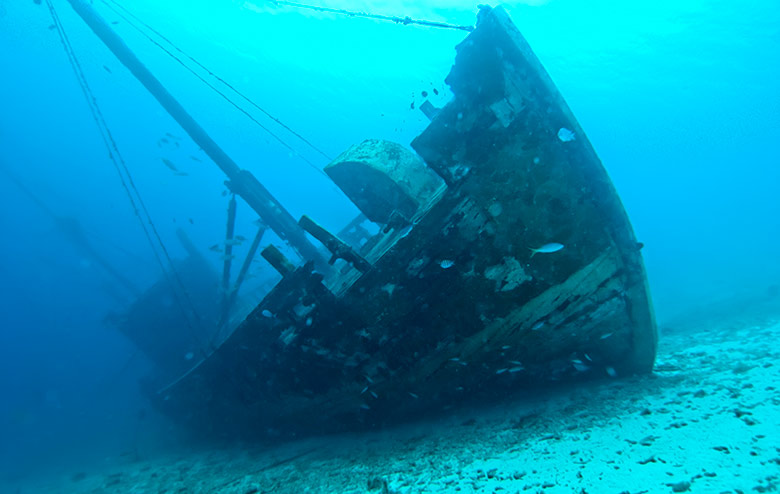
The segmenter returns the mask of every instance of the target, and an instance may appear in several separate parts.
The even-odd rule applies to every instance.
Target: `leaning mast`
[[[319,266],[324,266],[327,262],[317,249],[307,238],[304,231],[284,207],[256,178],[252,173],[239,167],[206,132],[138,58],[100,15],[85,0],[67,0],[74,10],[117,58],[139,81],[227,176],[229,180],[226,184],[231,191],[244,199],[247,203],[278,236],[289,243],[304,259],[313,261]]]

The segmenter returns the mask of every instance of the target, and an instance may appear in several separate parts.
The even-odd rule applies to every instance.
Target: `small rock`
[[[686,492],[690,490],[691,484],[690,482],[686,481],[683,481],[672,484],[666,484],[670,487],[671,487],[673,492]]]
[[[387,484],[386,480],[379,477],[373,477],[368,481],[367,488],[369,491],[378,490],[382,490],[382,492],[388,492]]]

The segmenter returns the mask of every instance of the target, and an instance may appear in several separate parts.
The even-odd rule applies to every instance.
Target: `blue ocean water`
[[[507,3],[506,8],[557,85],[596,149],[621,196],[643,250],[658,321],[661,325],[702,306],[776,296],[780,275],[780,202],[777,191],[780,181],[780,6],[774,1],[733,2],[700,0],[633,2],[555,0]],[[77,221],[101,256],[134,285],[143,289],[157,280],[161,272],[110,160],[57,34],[47,2],[0,0],[0,164],[1,230],[0,365],[0,463],[7,474],[128,450],[140,436],[145,445],[171,438],[170,424],[149,417],[148,405],[135,384],[149,366],[124,337],[106,324],[106,316],[125,307],[133,297],[92,256],[73,242],[73,221]],[[435,87],[434,103],[444,104],[450,96],[444,81],[464,32],[398,24],[276,6],[272,2],[138,1],[122,4],[331,157],[366,138],[383,138],[407,145],[428,123],[417,107]],[[62,0],[52,0],[89,84],[163,241],[174,257],[185,254],[176,240],[176,228],[183,228],[195,244],[205,250],[225,233],[224,176]],[[318,221],[335,232],[357,213],[354,207],[317,171],[329,161],[256,111],[257,119],[294,146],[294,154],[216,95],[124,21],[114,29],[236,162],[253,172],[295,217],[316,212]],[[431,2],[326,2],[321,5],[468,25],[475,22],[475,4],[439,0]],[[254,215],[240,203],[237,232],[251,238]],[[119,18],[103,1],[93,7],[110,21]],[[182,175],[163,164],[167,158]]]

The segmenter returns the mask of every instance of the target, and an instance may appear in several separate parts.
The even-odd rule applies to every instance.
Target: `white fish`
[[[528,249],[532,251],[531,258],[537,253],[553,253],[562,250],[564,247],[564,245],[556,242],[552,242],[542,245],[541,247],[534,249],[533,247]]]
[[[557,137],[563,142],[568,142],[572,141],[576,139],[576,134],[571,130],[563,127],[558,130]]]
[[[590,367],[586,365],[582,362],[578,360],[573,360],[572,363],[573,367],[579,372],[583,372],[589,370]]]

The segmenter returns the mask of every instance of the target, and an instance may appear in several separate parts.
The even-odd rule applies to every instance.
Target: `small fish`
[[[171,170],[175,172],[177,172],[179,171],[175,165],[174,163],[173,163],[169,160],[165,158],[161,158],[162,161],[165,165],[167,167]]]
[[[453,266],[454,266],[455,262],[451,260],[445,259],[440,262],[440,265],[442,269],[447,269]]]
[[[427,97],[428,95],[427,91],[422,91],[421,93],[422,97]]]
[[[605,371],[610,377],[616,377],[617,375],[617,373],[613,367],[607,367],[606,366]]]
[[[112,21],[111,24],[114,25],[118,25],[119,23],[119,21]]]
[[[413,227],[412,225],[409,225],[400,231],[400,238],[404,238],[409,235],[410,232],[412,231]]]
[[[545,325],[544,321],[539,321],[531,327],[531,328],[532,331],[536,331],[540,329]]]
[[[194,156],[190,155],[189,158],[194,161],[198,162],[202,162],[202,160],[201,159]]]
[[[273,313],[270,311],[266,309],[264,309],[261,313],[264,317],[268,318],[272,318],[273,317]]]
[[[247,240],[247,238],[243,236],[239,235],[236,235],[234,238],[240,242],[243,242]]]
[[[573,360],[572,363],[573,367],[579,372],[583,372],[588,370],[591,368],[578,360]]]
[[[525,370],[524,367],[520,366],[518,366],[508,369],[509,374],[510,373],[516,373]]]
[[[370,391],[370,394],[376,399],[378,399],[378,395],[374,391]]]
[[[551,242],[553,243],[548,243],[536,249],[532,248],[528,249],[532,251],[531,258],[537,253],[553,253],[559,251],[565,247],[559,243]]]
[[[507,371],[509,369],[503,368],[502,369],[498,369],[495,373],[497,375],[499,375]]]
[[[236,257],[233,255],[224,255],[219,259],[225,262],[226,262],[230,261]]]
[[[563,142],[569,142],[575,140],[576,136],[572,130],[563,127],[558,130],[557,137]]]
[[[215,244],[211,246],[210,245],[209,250],[216,252],[222,252],[222,251],[219,246],[219,244]]]
[[[113,72],[105,65],[103,65],[103,68],[110,74]]]
[[[227,239],[224,241],[224,245],[229,246],[236,246],[241,245],[242,241],[236,238],[231,238],[233,239]]]
[[[601,335],[600,338],[601,340],[606,339],[612,336],[614,334],[611,332]]]
[[[159,142],[165,143],[166,144],[170,144],[170,141],[169,140],[165,138],[161,138],[160,140],[159,138]]]
[[[367,385],[366,387],[364,387],[360,394],[364,394],[369,389]]]
[[[181,138],[170,133],[171,132],[167,132],[164,134],[172,139],[177,140],[181,140]]]
[[[436,95],[440,94],[439,93],[439,91],[435,88],[434,87],[433,92]]]
[[[186,172],[181,171],[177,171],[173,173],[175,174],[173,175],[178,176],[187,176],[190,175]]]
[[[50,30],[53,30],[57,27],[53,24],[52,24],[48,26],[49,31]]]
[[[416,394],[412,392],[408,392],[408,393],[412,398],[417,399],[420,397]]]
[[[190,224],[194,224],[194,220],[192,218],[188,218],[188,220]]]

